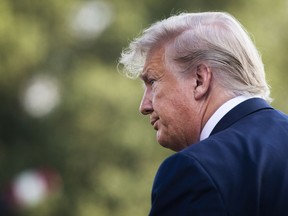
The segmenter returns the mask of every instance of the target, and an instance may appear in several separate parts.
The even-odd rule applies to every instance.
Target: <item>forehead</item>
[[[165,51],[163,47],[159,48],[156,48],[148,52],[144,67],[143,66],[143,71],[141,72],[140,77],[142,79],[146,78],[150,73],[164,72],[165,68],[165,59],[164,55]]]

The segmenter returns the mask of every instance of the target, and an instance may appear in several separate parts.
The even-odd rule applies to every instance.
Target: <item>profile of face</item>
[[[165,64],[164,55],[164,48],[154,50],[148,54],[143,71],[140,77],[144,81],[145,89],[140,108],[140,112],[145,115],[149,115],[151,124],[157,132],[157,141],[164,147],[171,149],[175,151],[179,151],[200,140],[199,139],[201,128],[201,119],[199,103],[195,98],[195,90],[197,87],[197,80],[194,75],[184,76],[174,71],[170,71]]]

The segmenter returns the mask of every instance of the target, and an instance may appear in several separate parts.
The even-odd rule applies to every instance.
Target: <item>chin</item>
[[[158,143],[163,147],[171,150],[176,152],[180,151],[186,147],[186,146],[181,145],[181,144],[180,140],[175,139],[175,137],[171,136],[169,136],[169,132],[167,131],[163,132],[163,130],[158,130],[156,136]]]
[[[179,142],[179,140],[171,141],[172,139],[171,140],[163,139],[163,136],[161,140],[161,136],[160,135],[159,137],[157,133],[157,140],[160,145],[165,148],[169,149],[173,151],[178,152],[184,149],[189,146],[189,145]]]
[[[171,144],[173,143],[166,142],[159,140],[158,139],[158,143],[163,147],[171,150],[177,152],[182,150],[183,148],[180,146],[174,144],[176,143]]]

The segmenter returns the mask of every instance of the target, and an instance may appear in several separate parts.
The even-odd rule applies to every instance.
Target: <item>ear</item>
[[[204,64],[200,64],[202,65],[197,66],[195,77],[196,85],[195,83],[194,90],[194,96],[195,100],[199,100],[206,96],[208,93],[211,85],[212,75],[211,69],[206,65]]]

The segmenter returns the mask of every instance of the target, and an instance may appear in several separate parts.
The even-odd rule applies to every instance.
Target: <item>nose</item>
[[[146,89],[143,96],[142,100],[140,104],[139,110],[143,115],[147,115],[152,113],[153,112],[153,108],[151,96],[151,93],[149,89]]]

